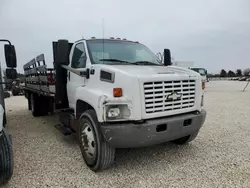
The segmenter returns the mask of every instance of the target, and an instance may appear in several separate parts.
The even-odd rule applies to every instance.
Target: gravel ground
[[[177,146],[169,143],[148,148],[127,150],[117,150],[116,163],[112,168],[101,173],[94,173],[86,167],[82,158],[74,136],[64,137],[53,127],[57,122],[57,117],[53,116],[33,118],[31,114],[27,109],[27,101],[23,96],[13,97],[6,99],[7,112],[8,116],[8,128],[13,138],[15,166],[13,178],[6,187],[28,188],[33,187],[81,187],[85,188],[90,187],[117,187],[121,188],[126,187],[182,187],[196,188],[227,187],[250,187],[250,128],[249,124],[250,120],[250,85],[246,92],[241,92],[246,83],[242,82],[212,81],[207,84],[205,96],[205,105],[208,112],[207,119],[197,138],[187,146]]]

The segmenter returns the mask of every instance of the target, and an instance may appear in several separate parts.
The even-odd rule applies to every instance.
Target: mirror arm
[[[69,71],[82,77],[86,77],[86,79],[89,79],[90,71],[88,68],[84,71],[80,71],[74,68],[64,65],[62,65],[63,68]]]

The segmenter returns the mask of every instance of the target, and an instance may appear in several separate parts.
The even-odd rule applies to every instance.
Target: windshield
[[[203,68],[192,68],[190,69],[198,73],[202,76],[205,76],[206,74],[206,70]]]
[[[87,43],[91,61],[92,61],[92,64],[129,64],[141,62],[150,62],[152,66],[154,64],[158,65],[157,56],[152,52],[145,46],[139,43],[132,42],[120,40],[98,39],[95,40],[87,40]]]

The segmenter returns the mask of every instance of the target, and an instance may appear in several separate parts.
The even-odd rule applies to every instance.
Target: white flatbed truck
[[[164,59],[164,64],[157,63],[157,56],[145,46],[137,42],[112,38],[108,39],[100,39],[93,38],[80,40],[70,44],[67,40],[60,40],[53,42],[54,68],[48,69],[46,65],[44,55],[40,55],[24,65],[25,79],[25,92],[29,108],[34,116],[46,115],[60,109],[59,118],[61,122],[60,126],[56,126],[62,133],[66,135],[76,132],[83,158],[90,169],[96,171],[107,168],[114,162],[115,148],[130,148],[143,147],[172,141],[177,144],[184,144],[193,140],[197,135],[206,118],[206,112],[203,108],[203,95],[201,78],[199,74],[186,68],[167,66],[171,64],[170,51],[165,48]]]

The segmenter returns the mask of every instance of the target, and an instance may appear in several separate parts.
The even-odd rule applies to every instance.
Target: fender
[[[105,105],[116,104],[128,104],[128,106],[131,112],[131,116],[130,116],[129,120],[140,120],[140,116],[138,117],[137,117],[134,115],[138,113],[135,113],[133,108],[132,101],[127,98],[128,97],[112,98],[114,97],[104,93],[103,90],[90,88],[86,87],[78,87],[76,91],[75,104],[76,104],[77,104],[77,101],[80,100],[87,103],[93,107],[95,111],[99,122],[103,122],[105,121],[104,112],[104,107]],[[75,106],[74,111],[76,116],[76,105]]]
[[[95,111],[99,122],[103,122],[104,121],[103,116],[103,104],[106,98],[108,98],[108,96],[103,93],[104,92],[98,89],[95,89],[89,88],[85,86],[81,87],[78,87],[76,90],[75,103],[75,107],[74,109],[76,114],[76,106],[77,100],[81,100],[87,103],[93,107]]]

